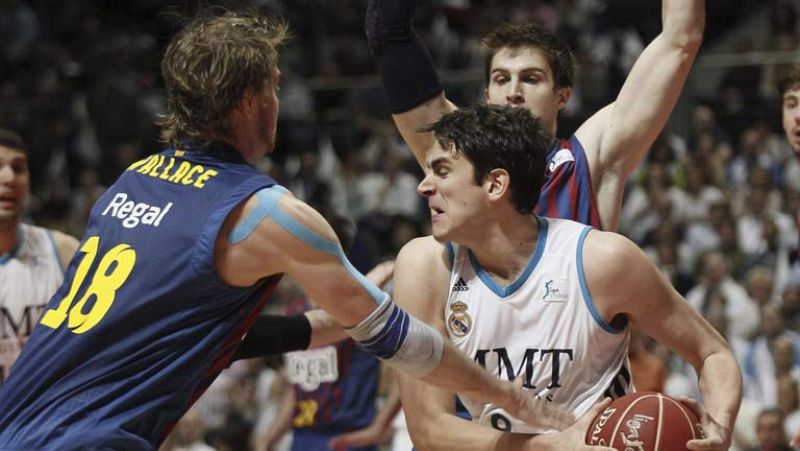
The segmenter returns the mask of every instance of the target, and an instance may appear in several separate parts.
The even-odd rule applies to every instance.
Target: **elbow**
[[[666,39],[672,47],[679,49],[687,56],[693,58],[698,52],[703,42],[704,36],[703,26],[697,26],[693,27],[683,27],[672,30],[665,28],[664,35]]]

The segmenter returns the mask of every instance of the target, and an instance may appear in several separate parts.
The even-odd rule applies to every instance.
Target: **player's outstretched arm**
[[[433,123],[445,113],[454,110],[455,106],[446,99],[439,79],[429,53],[413,29],[413,18],[416,8],[417,0],[369,0],[365,20],[366,36],[373,55],[378,63],[389,107],[399,131],[413,152],[420,165],[424,168],[426,152],[433,145],[433,137],[431,132],[421,133],[417,131],[420,127]]]
[[[619,210],[625,181],[642,159],[664,126],[676,103],[701,44],[705,21],[705,0],[663,0],[662,5],[663,31],[646,47],[633,66],[615,102],[602,109],[584,123],[575,133],[586,150],[593,182],[605,230],[616,230],[619,222]]]
[[[592,302],[601,318],[609,323],[617,314],[624,314],[647,334],[668,347],[694,366],[697,371],[705,412],[701,419],[707,438],[703,440],[692,440],[687,444],[690,450],[726,450],[730,446],[731,434],[741,400],[742,384],[739,367],[732,352],[722,336],[673,288],[647,256],[635,245],[627,239],[615,233],[592,231],[587,235],[583,248],[584,274]]]
[[[273,187],[261,191],[231,213],[223,226],[215,254],[215,264],[223,280],[235,286],[250,286],[268,276],[281,273],[288,273],[307,294],[346,328],[346,332],[364,348],[394,368],[436,385],[468,394],[478,400],[491,400],[523,418],[530,418],[533,402],[523,398],[520,391],[509,382],[499,381],[444,342],[440,334],[391,303],[388,295],[355,270],[345,257],[331,227],[319,213],[280,187]]]
[[[260,315],[255,321],[232,358],[234,360],[262,357],[282,353],[308,349],[312,347],[328,345],[346,339],[347,335],[342,327],[332,316],[322,309],[314,309],[301,314],[292,316],[274,315]],[[394,261],[388,261],[379,264],[366,274],[366,278],[378,286],[382,286],[392,276]]]
[[[341,450],[382,444],[390,441],[394,432],[392,424],[393,420],[400,410],[401,405],[400,401],[399,388],[395,382],[392,375],[393,371],[386,366],[382,372],[382,378],[389,378],[391,386],[389,393],[379,412],[377,414],[370,425],[361,429],[341,434],[329,440],[328,447],[334,450]],[[385,380],[381,380],[381,385],[385,384]]]

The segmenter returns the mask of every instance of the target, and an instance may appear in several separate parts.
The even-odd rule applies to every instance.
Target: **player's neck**
[[[503,284],[512,282],[524,271],[536,249],[539,230],[538,222],[534,215],[524,215],[516,214],[500,220],[494,221],[485,229],[481,239],[469,247],[479,264],[497,281]]]
[[[20,238],[20,222],[17,220],[0,220],[0,257],[9,254],[17,245]]]

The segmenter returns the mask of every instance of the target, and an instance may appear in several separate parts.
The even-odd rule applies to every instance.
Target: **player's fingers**
[[[565,429],[574,424],[575,420],[572,414],[551,402],[521,393],[517,412],[509,412],[513,415],[533,427],[561,430]]]
[[[723,443],[721,439],[717,438],[706,438],[702,439],[697,439],[691,440],[687,442],[687,449],[693,451],[708,451],[725,450],[726,448]]]
[[[332,438],[328,441],[328,445],[331,449],[336,450],[342,450],[350,446],[358,446],[358,444],[354,442],[354,433],[345,433]]]
[[[607,397],[602,400],[591,407],[587,413],[582,416],[580,421],[586,421],[590,422],[594,420],[597,416],[611,404],[612,399]]]
[[[680,396],[682,397],[678,397],[678,401],[691,409],[701,420],[704,413],[704,410],[701,404],[697,400],[684,396]]]

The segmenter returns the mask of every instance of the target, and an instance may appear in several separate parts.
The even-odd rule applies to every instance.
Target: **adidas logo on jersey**
[[[469,289],[463,278],[464,277],[459,277],[459,279],[453,287],[452,291],[468,291]]]

